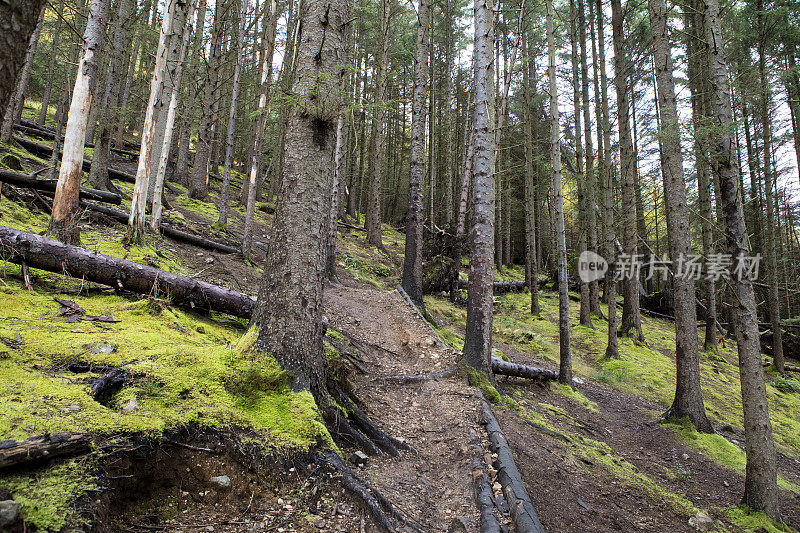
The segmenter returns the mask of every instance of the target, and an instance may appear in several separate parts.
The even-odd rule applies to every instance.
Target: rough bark
[[[61,36],[61,31],[63,23],[63,16],[64,0],[60,0],[56,9],[56,16],[58,20],[55,28],[51,42],[50,53],[45,89],[42,99],[40,112],[36,123],[41,126],[45,125],[55,76],[56,62]]]
[[[423,199],[425,168],[425,114],[428,91],[428,60],[430,5],[430,0],[420,0],[417,15],[416,60],[414,70],[414,83],[412,104],[411,149],[409,169],[409,182],[408,203],[406,219],[406,232],[405,251],[401,284],[416,306],[424,307],[423,292],[423,264],[422,260],[423,242]]]
[[[679,265],[682,258],[688,258],[690,246],[689,212],[686,195],[680,132],[674,83],[670,39],[668,32],[666,5],[664,0],[649,0],[649,14],[653,38],[655,72],[657,85],[657,95],[661,116],[661,160],[666,208],[669,212],[668,223],[669,250],[674,265]],[[713,433],[713,427],[706,415],[700,383],[700,375],[694,278],[676,269],[673,276],[673,296],[675,315],[676,368],[677,372],[675,398],[664,418],[682,418],[687,416],[698,430]]]
[[[508,362],[494,356],[491,361],[491,368],[493,373],[496,374],[529,379],[554,380],[559,379],[559,373],[555,371],[519,364]]]
[[[629,66],[623,29],[623,14],[620,0],[611,0],[615,74],[614,81],[617,97],[622,193],[622,206],[623,250],[630,260],[636,253],[637,248],[636,231],[635,182],[635,163],[630,128],[628,89],[627,79]],[[623,295],[624,299],[620,333],[627,336],[634,329],[635,338],[640,342],[645,342],[642,331],[638,289],[639,281],[637,276],[627,276],[623,281]]]
[[[752,509],[763,511],[777,520],[780,513],[777,480],[776,454],[773,439],[760,352],[760,345],[755,298],[751,281],[745,277],[733,281],[732,287],[735,297],[731,302],[738,349],[745,435],[746,469],[744,502]],[[711,164],[719,181],[727,247],[736,262],[749,258],[746,230],[743,219],[739,183],[738,168],[733,162],[732,116],[724,39],[722,34],[718,0],[706,0],[704,15],[706,43],[709,56],[713,119]]]
[[[257,312],[250,325],[258,330],[257,349],[273,354],[282,368],[291,374],[291,386],[295,389],[310,389],[323,410],[327,407],[324,403],[327,372],[323,355],[322,338],[324,334],[322,296],[326,256],[326,247],[336,135],[336,122],[342,108],[341,91],[346,73],[345,36],[349,8],[347,2],[326,0],[304,0],[300,9],[300,24],[296,53],[297,75],[291,91],[298,97],[288,118],[284,158],[285,164],[259,295]]]
[[[84,35],[83,54],[79,64],[64,136],[64,148],[49,230],[66,243],[75,243],[80,241],[80,231],[77,225],[80,185],[83,173],[82,169],[86,128],[96,81],[99,59],[98,55],[103,41],[110,0],[92,0],[87,24]]]
[[[4,251],[4,259],[17,264],[25,263],[30,267],[73,276],[97,283],[146,295],[166,298],[176,305],[196,310],[211,310],[249,319],[255,307],[255,299],[251,296],[207,283],[122,259],[111,257],[34,234],[0,226],[0,246]]]
[[[47,435],[20,442],[14,441],[0,441],[0,470],[4,469],[30,465],[42,461],[48,461],[57,457],[72,456],[90,451],[91,439],[90,435],[79,433]]]
[[[490,0],[476,0],[474,4],[475,30],[474,46],[475,64],[475,89],[473,175],[473,206],[472,249],[469,267],[469,280],[464,357],[468,364],[484,375],[489,375],[489,363],[492,345],[492,286],[494,266],[495,181],[493,163],[495,153],[491,130],[489,107],[492,100],[493,74],[493,7]]]
[[[338,217],[340,197],[340,189],[342,185],[345,166],[346,145],[345,114],[341,113],[337,118],[336,135],[336,145],[334,157],[334,169],[332,181],[331,201],[326,249],[326,277],[331,281],[336,281],[335,272],[336,260],[335,249],[338,230]]]
[[[532,84],[535,84],[535,72],[526,32],[524,36],[523,48],[528,57],[523,69],[523,82],[524,96],[523,109],[525,141],[525,174],[524,178],[525,202],[526,270],[528,274],[528,283],[531,296],[531,313],[537,316],[540,312],[538,297],[538,264],[536,251],[537,241],[535,222],[536,201],[535,186],[535,165],[533,119],[533,95]]]
[[[25,97],[33,66],[33,59],[38,43],[44,17],[46,7],[42,6],[34,31],[30,37],[24,61],[24,65],[13,95],[8,104],[8,109],[2,119],[2,129],[0,132],[0,140],[8,142],[13,129],[13,124],[21,118]]]

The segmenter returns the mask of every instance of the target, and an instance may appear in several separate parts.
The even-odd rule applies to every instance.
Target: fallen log
[[[494,466],[497,471],[497,478],[501,485],[505,497],[510,506],[512,517],[517,533],[544,533],[543,529],[531,500],[524,485],[520,474],[514,462],[513,454],[503,433],[487,402],[482,400],[482,420],[489,438],[491,451],[498,456],[494,462]]]
[[[493,496],[486,470],[480,458],[483,454],[483,450],[478,439],[477,433],[471,429],[470,431],[472,436],[473,446],[476,450],[476,454],[473,458],[472,472],[474,496],[479,512],[479,519],[480,533],[500,533],[501,530],[499,522],[494,511],[495,505],[493,500]]]
[[[89,451],[91,440],[87,434],[61,434],[59,435],[47,435],[21,442],[10,440],[0,442],[0,470],[8,468],[21,466],[43,460],[47,460],[68,455],[77,455]]]
[[[800,368],[799,366],[789,365],[784,364],[784,371],[795,372],[800,372]],[[769,361],[763,361],[762,364],[763,367],[769,367],[773,365],[773,363]]]
[[[552,380],[558,379],[558,372],[531,366],[507,362],[497,357],[492,357],[491,362],[492,372],[496,374],[529,379]]]
[[[14,129],[25,134],[34,135],[47,139],[55,139],[55,132],[50,129],[35,125],[31,126],[32,123],[22,123],[14,125]],[[112,146],[109,151],[131,158],[138,158],[139,154],[131,151],[119,149]],[[85,148],[95,148],[95,144],[91,143],[85,143]]]
[[[162,223],[160,227],[161,233],[165,236],[177,241],[188,243],[206,249],[228,254],[239,253],[239,249],[228,245],[179,230],[171,226]],[[81,205],[93,211],[101,213],[123,224],[127,224],[130,216],[125,212],[86,202],[82,202]]]
[[[32,175],[0,169],[0,181],[17,187],[26,188],[54,193],[56,189],[57,180],[39,179]],[[120,205],[122,200],[120,195],[105,191],[84,187],[80,187],[80,198],[85,199]]]
[[[523,281],[524,282],[493,282],[493,292],[496,294],[500,294],[510,292],[518,292],[525,291],[528,287],[527,283]],[[458,284],[459,289],[468,289],[468,280],[459,279]]]
[[[146,295],[163,296],[176,305],[190,309],[215,311],[249,319],[255,307],[256,299],[246,294],[122,259],[101,254],[38,235],[0,226],[0,257],[7,261],[60,274],[64,273],[93,282]]]
[[[12,136],[13,140],[18,143],[24,148],[30,152],[39,155],[50,157],[52,154],[53,148],[22,137]],[[109,179],[123,181],[131,183],[135,183],[135,176],[109,167],[108,172]],[[84,171],[88,172],[91,167],[91,161],[84,158],[82,167]]]

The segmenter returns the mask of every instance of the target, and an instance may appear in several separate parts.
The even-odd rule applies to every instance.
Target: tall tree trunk
[[[616,290],[617,284],[615,279],[616,265],[616,234],[614,222],[613,179],[611,170],[612,156],[611,135],[607,89],[608,85],[606,70],[605,47],[602,0],[596,0],[596,8],[600,71],[600,92],[602,103],[602,131],[604,153],[599,170],[603,191],[603,221],[605,236],[605,253],[609,268],[606,276],[605,295],[607,304],[608,332],[607,336],[608,340],[605,354],[605,358],[614,359],[619,357],[617,334]]]
[[[489,106],[493,98],[493,6],[489,0],[476,0],[474,4],[475,35],[474,39],[475,85],[474,145],[473,162],[473,210],[472,249],[469,267],[468,296],[464,352],[465,362],[482,374],[489,375],[492,341],[494,246],[495,207],[494,202],[494,173],[493,162],[495,151],[492,138]]]
[[[167,42],[172,28],[172,24],[178,10],[188,9],[189,4],[187,0],[170,0],[166,7],[159,38],[156,59],[142,131],[140,153],[134,189],[132,197],[129,221],[128,237],[131,242],[142,242],[144,238],[146,209],[152,163],[158,112],[163,105],[161,100],[164,95],[164,80],[167,74],[167,57],[169,53]]]
[[[778,272],[776,252],[775,226],[776,222],[773,192],[771,121],[769,105],[771,101],[771,93],[769,89],[766,71],[765,42],[767,38],[764,17],[764,9],[763,0],[757,0],[757,14],[759,31],[758,50],[758,66],[760,85],[760,107],[762,126],[763,152],[764,160],[763,170],[766,210],[765,245],[767,257],[767,280],[769,287],[767,291],[767,300],[770,320],[772,325],[773,339],[773,361],[776,371],[784,373],[784,359],[780,311],[778,287]]]
[[[428,54],[430,23],[430,0],[420,0],[417,15],[416,60],[414,70],[414,82],[412,106],[411,145],[408,202],[406,221],[406,232],[405,251],[402,278],[402,286],[414,303],[424,307],[422,283],[423,212],[423,199],[425,168],[425,119],[426,101],[428,94]]]
[[[272,57],[274,52],[275,38],[275,28],[277,21],[277,0],[269,0],[269,10],[265,22],[270,26],[266,34],[267,39],[262,45],[263,51],[262,58],[260,88],[255,130],[248,179],[249,183],[244,232],[242,244],[242,254],[245,259],[249,259],[252,245],[252,232],[260,161],[263,156],[263,144],[267,118],[267,108],[269,88],[272,75]]]
[[[0,133],[0,140],[6,142],[10,139],[13,129],[13,124],[19,121],[21,117],[25,99],[25,95],[30,78],[33,65],[33,58],[38,45],[39,38],[42,28],[46,6],[42,6],[38,19],[36,23],[36,28],[30,38],[24,61],[24,65],[13,96],[9,103],[7,112],[4,116]]]
[[[385,99],[387,79],[386,72],[389,59],[388,55],[389,41],[389,26],[391,11],[390,0],[382,0],[381,45],[380,54],[378,58],[377,70],[375,82],[376,90],[374,113],[375,129],[375,135],[372,179],[370,181],[368,206],[366,213],[365,225],[368,243],[383,249],[381,225],[383,178],[386,162],[385,137],[386,133],[385,114]]]
[[[751,280],[746,276],[735,276],[732,283],[735,296],[731,301],[734,311],[735,330],[738,348],[745,435],[746,469],[744,503],[754,510],[761,511],[778,520],[780,515],[776,459],[761,359],[756,303]],[[712,152],[711,163],[720,184],[722,209],[724,214],[726,242],[736,263],[750,260],[739,192],[738,168],[733,162],[732,117],[728,77],[718,0],[706,0],[704,16],[706,43],[708,47],[711,85],[713,97]]]
[[[584,202],[585,212],[587,250],[597,253],[597,242],[596,205],[595,201],[596,185],[594,170],[594,151],[592,142],[589,92],[586,25],[584,0],[578,0],[578,20],[580,51],[581,89],[584,129],[585,157],[586,155],[584,180],[585,188]],[[590,311],[597,316],[602,316],[599,304],[599,291],[598,280],[593,280],[588,285],[588,303]],[[580,138],[575,140],[580,143]]]
[[[575,6],[575,0],[570,0],[570,31],[574,117],[575,125],[575,147],[576,179],[578,183],[578,218],[580,222],[579,226],[579,251],[582,253],[587,250],[587,243],[589,211],[587,198],[588,194],[588,185],[584,171],[584,155],[582,141],[583,133],[581,111],[581,81],[579,64],[577,18],[577,12]],[[579,324],[594,329],[591,316],[589,286],[587,282],[580,280],[580,307]],[[587,123],[587,132],[590,127]]]
[[[669,213],[668,222],[669,249],[673,265],[681,265],[684,259],[688,259],[690,248],[689,212],[687,203],[681,145],[680,124],[678,118],[673,75],[673,63],[668,32],[666,4],[664,0],[649,0],[649,14],[652,31],[657,92],[661,116],[661,165],[663,177],[666,207]],[[700,383],[700,376],[695,288],[695,281],[692,275],[676,267],[673,278],[676,355],[676,390],[673,404],[664,415],[665,419],[679,419],[687,416],[698,430],[713,433],[713,427],[706,415]]]
[[[537,238],[535,224],[536,195],[534,190],[536,177],[534,146],[533,119],[533,97],[532,84],[535,84],[536,75],[528,42],[528,32],[523,35],[523,47],[527,60],[523,67],[523,83],[524,95],[523,110],[525,141],[525,174],[524,178],[525,190],[525,221],[526,263],[528,275],[528,284],[531,297],[531,313],[537,316],[540,312],[538,297],[538,266],[536,252],[536,242]]]
[[[560,117],[558,105],[558,94],[556,70],[556,51],[554,31],[554,12],[552,0],[546,0],[546,26],[549,64],[548,68],[550,101],[550,157],[553,193],[553,208],[555,212],[555,235],[558,258],[559,323],[560,356],[559,381],[572,386],[572,373],[570,339],[569,304],[566,250],[564,218],[563,193],[561,173],[560,132]]]
[[[174,70],[170,98],[164,125],[164,135],[162,141],[153,191],[150,227],[152,231],[158,232],[161,226],[162,210],[162,199],[168,160],[170,156],[170,148],[173,144],[173,133],[184,68],[184,64],[192,32],[192,27],[196,0],[186,0],[189,4],[182,31],[176,36],[182,38],[176,58],[177,64]]]
[[[84,34],[83,54],[77,72],[64,139],[64,152],[54,199],[50,227],[50,231],[60,240],[68,244],[77,244],[80,240],[80,231],[78,226],[79,208],[79,191],[83,172],[82,168],[84,153],[85,132],[97,74],[99,55],[104,35],[110,0],[92,0],[86,28]]]
[[[92,163],[89,174],[89,180],[96,189],[109,190],[110,184],[108,173],[111,143],[114,125],[118,123],[118,118],[120,111],[117,106],[119,99],[122,83],[121,69],[125,45],[130,34],[129,29],[132,24],[135,13],[135,0],[120,0],[116,16],[114,36],[111,53],[111,61],[108,72],[103,117],[101,121],[98,140],[93,153]]]
[[[336,281],[335,271],[336,261],[335,248],[338,232],[338,218],[340,195],[340,189],[342,181],[345,164],[346,141],[347,133],[345,129],[345,114],[341,112],[337,119],[336,134],[336,144],[335,151],[330,210],[327,239],[326,244],[326,256],[325,269],[327,279],[334,282]]]
[[[45,125],[50,102],[56,67],[56,62],[60,42],[63,19],[64,0],[60,0],[56,9],[56,16],[58,20],[56,24],[51,42],[50,52],[50,56],[48,64],[48,73],[45,82],[45,87],[40,112],[36,123],[40,125]]]
[[[195,128],[197,107],[200,102],[197,87],[200,64],[203,62],[203,37],[205,26],[205,19],[207,8],[207,1],[200,1],[192,46],[192,50],[188,62],[188,78],[190,85],[187,89],[185,103],[181,119],[181,141],[179,145],[175,168],[176,179],[182,184],[188,187],[190,182],[189,164],[191,136]]]
[[[636,229],[635,188],[635,165],[630,128],[629,105],[627,80],[629,65],[625,48],[625,39],[623,33],[623,14],[620,0],[611,0],[615,74],[615,84],[617,100],[622,190],[622,204],[623,250],[628,262],[633,260],[637,250]],[[644,337],[642,332],[638,290],[639,286],[638,276],[631,272],[623,273],[623,295],[624,299],[620,333],[627,336],[634,329],[636,341],[644,342]]]
[[[223,175],[223,180],[220,198],[219,223],[223,228],[227,227],[228,204],[229,200],[231,165],[233,164],[234,140],[237,107],[239,95],[239,91],[242,57],[244,45],[245,27],[246,16],[248,4],[248,0],[241,0],[242,7],[239,19],[239,28],[237,41],[236,58],[232,85],[231,102],[228,123],[226,141],[226,151]]]
[[[224,31],[224,25],[222,17],[226,4],[226,0],[216,0],[209,61],[206,74],[203,101],[192,175],[189,185],[189,197],[197,199],[204,199],[208,193],[208,179],[211,151],[215,133],[214,122],[214,107],[218,104],[219,96],[219,74],[222,51],[222,39]]]
[[[293,390],[310,389],[319,403],[325,396],[326,373],[322,341],[324,335],[322,298],[335,145],[336,123],[342,107],[341,92],[344,76],[346,23],[349,19],[347,2],[331,2],[327,0],[304,0],[300,12],[301,25],[297,53],[297,78],[291,91],[299,97],[292,107],[286,131],[285,174],[281,187],[255,315],[250,326],[259,329],[255,347],[261,352],[272,354],[289,376]]]

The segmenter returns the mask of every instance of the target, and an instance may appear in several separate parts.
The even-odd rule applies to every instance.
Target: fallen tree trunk
[[[491,451],[498,456],[494,462],[494,466],[497,471],[497,478],[501,485],[505,497],[510,506],[512,517],[517,533],[544,533],[533,504],[522,481],[521,476],[514,462],[513,454],[503,433],[487,402],[483,400],[482,405],[482,418],[489,438]]]
[[[795,372],[800,372],[800,367],[798,366],[788,365],[784,365],[784,371]],[[762,364],[764,367],[768,367],[772,365],[774,363],[767,361],[763,361]]]
[[[501,528],[494,511],[495,505],[487,473],[482,461],[483,449],[480,444],[477,433],[471,428],[472,444],[476,451],[476,455],[473,458],[472,472],[474,496],[479,513],[479,519],[480,533],[501,533]]]
[[[202,248],[229,254],[239,253],[239,249],[216,241],[211,240],[186,232],[177,229],[165,224],[161,224],[160,229],[163,235],[177,241],[194,245]],[[86,202],[80,204],[93,211],[101,213],[123,224],[127,224],[130,216],[125,212]]]
[[[493,292],[496,294],[500,294],[510,292],[520,292],[525,291],[529,286],[524,282],[493,282]],[[468,285],[467,280],[459,279],[458,285],[460,289],[467,289]]]
[[[54,193],[56,189],[57,180],[39,179],[32,175],[0,169],[0,182],[7,183],[19,187],[32,189]],[[85,187],[80,187],[80,199],[92,200],[119,205],[121,204],[121,196],[117,194],[109,192]]]
[[[146,295],[163,296],[176,305],[187,308],[215,311],[249,319],[255,306],[256,299],[246,294],[238,292],[122,259],[111,257],[34,234],[0,226],[0,256],[7,261],[60,274],[64,273],[90,281]]]
[[[91,440],[87,434],[62,434],[60,435],[49,435],[20,442],[8,440],[0,442],[0,470],[13,467],[21,466],[42,460],[48,460],[58,457],[69,455],[75,455],[89,451]]]
[[[53,148],[22,137],[12,136],[13,140],[21,145],[25,149],[34,154],[49,157],[52,155]],[[135,183],[135,176],[109,167],[108,170],[108,175],[110,179],[123,181],[131,183]],[[84,159],[82,165],[83,171],[89,172],[91,165],[91,161]]]
[[[558,379],[558,372],[550,370],[530,366],[507,362],[497,357],[492,357],[491,362],[492,372],[496,374],[529,379],[552,380]]]
[[[34,135],[51,140],[55,138],[55,132],[51,129],[42,127],[24,120],[20,123],[14,125],[14,129],[23,133],[26,134]],[[138,158],[140,154],[134,152],[113,147],[109,150],[129,158]],[[95,144],[86,142],[85,145],[86,148],[94,148]]]

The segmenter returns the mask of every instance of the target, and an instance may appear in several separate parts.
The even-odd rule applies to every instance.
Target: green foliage
[[[740,505],[726,509],[723,511],[733,524],[743,529],[747,533],[755,533],[759,532],[774,533],[792,533],[793,530],[787,525],[776,522],[770,518],[763,512],[754,512],[745,505]]]
[[[788,378],[784,376],[776,376],[772,383],[771,383],[773,387],[782,392],[789,394],[793,393],[800,392],[800,383],[796,379]]]

